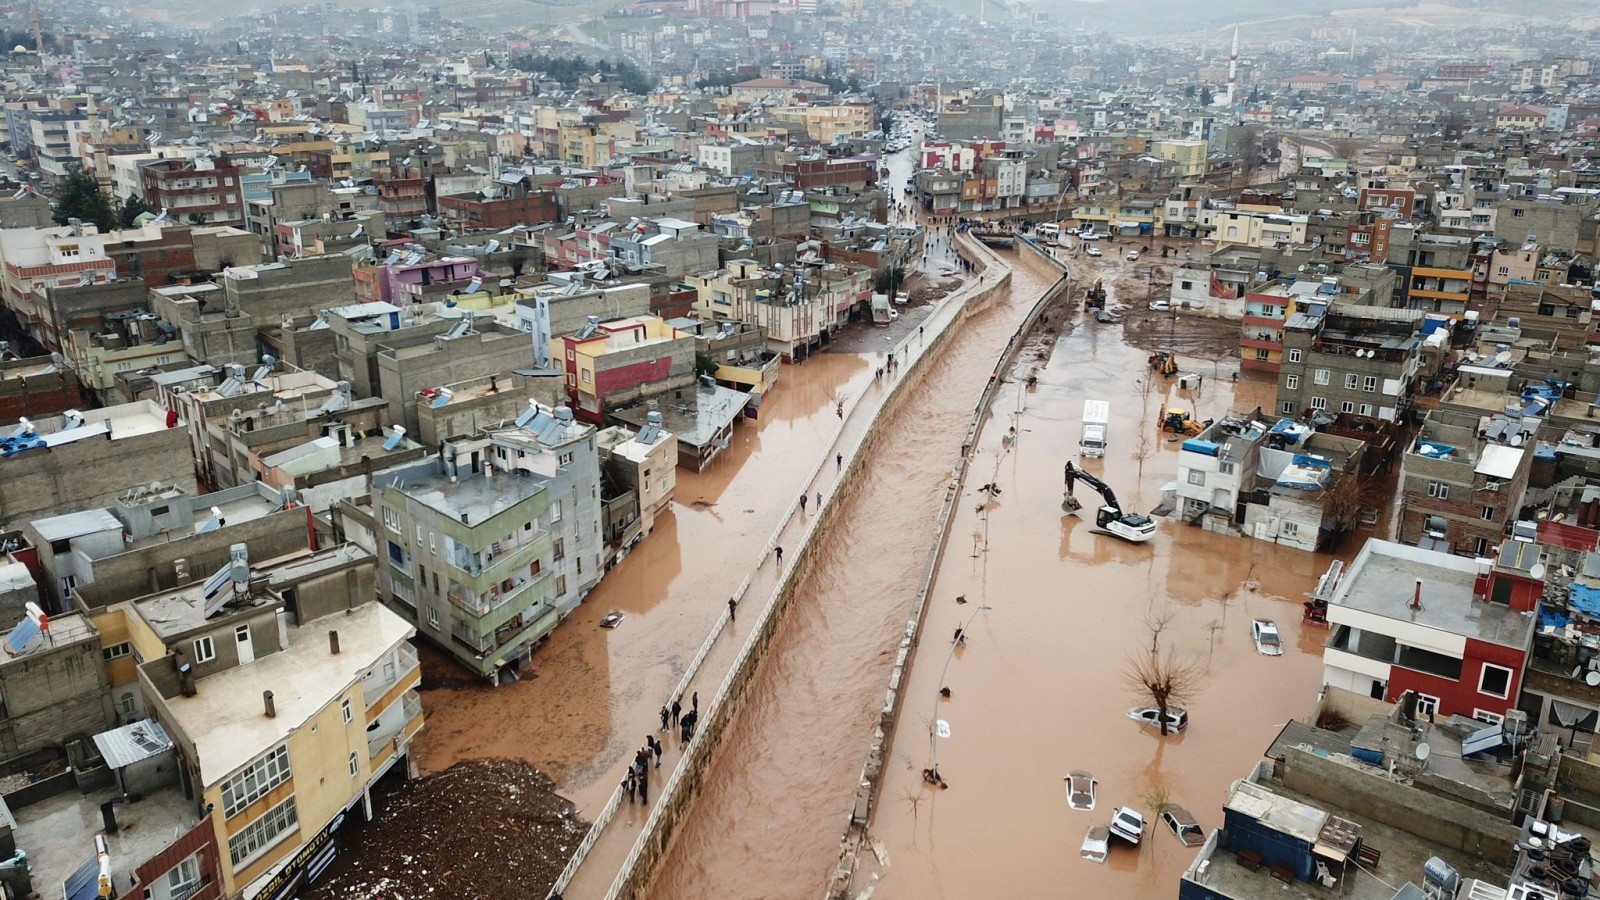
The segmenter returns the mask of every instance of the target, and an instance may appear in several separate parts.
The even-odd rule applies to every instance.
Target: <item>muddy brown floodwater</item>
[[[624,761],[638,745],[655,715],[771,533],[774,525],[839,427],[831,399],[837,393],[856,394],[872,383],[871,355],[827,353],[798,366],[784,366],[779,387],[764,403],[761,419],[736,425],[731,446],[701,475],[679,470],[673,512],[659,521],[654,532],[608,574],[592,594],[536,653],[525,681],[497,688],[474,684],[438,687],[424,692],[428,723],[413,746],[422,772],[440,772],[459,760],[503,757],[527,760],[549,775],[587,818],[594,816],[620,780]],[[597,628],[598,619],[615,609],[628,615],[614,632]]]
[[[972,412],[997,356],[1033,301],[1056,279],[1052,271],[1032,260],[1017,266],[1010,295],[965,323],[886,426],[837,526],[823,536],[813,574],[801,584],[736,721],[718,751],[649,895],[653,898],[753,897],[818,898],[824,889],[904,619],[915,594],[943,497]]]
[[[1142,850],[1118,848],[1104,867],[1077,858],[1082,834],[1119,804],[1184,803],[1208,826],[1215,826],[1227,783],[1245,774],[1286,720],[1305,713],[1319,684],[1323,631],[1299,628],[1300,598],[1329,559],[1256,541],[1213,535],[1163,519],[1155,542],[1140,546],[1090,532],[1092,523],[1061,515],[1061,467],[1075,449],[1084,398],[1113,400],[1112,450],[1087,468],[1108,480],[1127,508],[1149,512],[1176,475],[1178,444],[1155,433],[1155,415],[1164,405],[1183,405],[1202,419],[1272,399],[1271,383],[1231,382],[1233,360],[1185,360],[1185,370],[1208,375],[1199,391],[1178,395],[1166,379],[1141,390],[1146,353],[1123,343],[1120,327],[1083,323],[1080,313],[1046,359],[1024,357],[1017,370],[1039,374],[1032,391],[1018,378],[1001,392],[976,454],[939,571],[872,828],[890,865],[861,871],[855,890],[876,884],[874,899],[1003,896],[1170,897],[1176,876],[1195,855],[1166,833],[1152,834]],[[648,896],[668,900],[721,896],[815,900],[825,893],[900,633],[971,408],[1005,340],[1053,275],[1031,256],[1018,259],[1011,300],[972,320],[891,423],[841,525],[825,537],[817,573],[802,586]],[[1120,676],[1130,654],[1148,651],[1152,618],[1166,619],[1160,641],[1205,667],[1189,733],[1161,738],[1124,717],[1135,701]],[[1087,767],[1100,779],[1100,805],[1094,814],[1067,810],[1061,777]],[[1257,657],[1248,633],[1252,616],[1276,617],[1289,645],[1283,658]],[[939,792],[925,786],[918,773],[935,760],[951,787]],[[935,721],[948,721],[952,735],[933,744],[930,735]],[[986,503],[975,487],[993,481],[1002,495]],[[954,650],[949,637],[959,625],[968,631],[967,646]],[[1014,448],[1002,449],[1000,438],[1010,424],[1019,430]]]

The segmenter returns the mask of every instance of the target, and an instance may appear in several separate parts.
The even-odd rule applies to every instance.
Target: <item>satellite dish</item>
[[[1541,562],[1532,566],[1529,571],[1530,578],[1542,581],[1546,573],[1546,568]]]
[[[1422,742],[1417,745],[1414,751],[1415,757],[1420,761],[1426,761],[1429,757],[1431,753],[1431,748],[1428,743]]]
[[[1590,671],[1585,676],[1585,683],[1592,687],[1600,687],[1600,672]]]

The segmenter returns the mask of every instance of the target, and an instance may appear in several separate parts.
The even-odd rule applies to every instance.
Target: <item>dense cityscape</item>
[[[22,900],[414,900],[425,897],[896,900],[937,896],[1581,900],[1600,880],[1600,13],[1590,1],[1166,0],[485,0],[462,7],[26,0],[0,8],[0,794],[0,896]]]

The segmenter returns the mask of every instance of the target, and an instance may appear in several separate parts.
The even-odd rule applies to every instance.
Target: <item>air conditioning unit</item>
[[[177,584],[182,585],[187,583],[190,579],[188,560],[184,557],[173,560],[174,572]]]

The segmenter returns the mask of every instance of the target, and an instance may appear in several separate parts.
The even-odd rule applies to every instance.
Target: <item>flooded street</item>
[[[878,877],[874,900],[974,896],[1171,896],[1176,878],[1195,856],[1163,828],[1151,828],[1140,848],[1117,845],[1103,867],[1079,858],[1078,847],[1089,826],[1104,824],[1119,804],[1140,808],[1152,825],[1160,803],[1185,805],[1206,829],[1218,827],[1226,788],[1260,757],[1283,723],[1307,712],[1318,687],[1325,630],[1300,626],[1301,600],[1329,559],[1252,540],[1215,535],[1162,518],[1154,541],[1140,546],[1092,532],[1093,521],[1061,515],[1062,465],[1075,457],[1084,398],[1110,399],[1113,423],[1107,456],[1084,466],[1109,484],[1125,507],[1148,513],[1177,473],[1178,441],[1155,431],[1162,406],[1182,406],[1203,419],[1271,400],[1271,383],[1230,383],[1233,361],[1182,360],[1182,370],[1208,375],[1200,390],[1180,396],[1158,377],[1147,392],[1133,382],[1146,376],[1145,352],[1124,346],[1116,329],[1086,323],[1058,342],[1033,391],[1010,383],[995,403],[937,579],[871,829],[890,864],[863,869],[853,886],[859,891]],[[1160,643],[1204,670],[1185,734],[1162,737],[1125,717],[1128,708],[1149,703],[1131,690],[1123,673],[1130,657],[1150,652],[1153,623],[1159,623]],[[1100,781],[1095,812],[1068,810],[1062,777],[1076,768],[1089,770]],[[1250,619],[1273,617],[1285,635],[1284,656],[1258,656],[1250,635]],[[982,515],[975,487],[992,479],[1004,492]],[[948,790],[925,786],[920,772],[936,762]],[[1014,448],[1000,446],[1008,419],[1020,433]],[[1080,484],[1076,495],[1092,509],[1096,496]],[[933,724],[947,721],[950,737],[932,738]],[[955,648],[950,635],[965,627],[967,645]]]
[[[995,359],[1033,301],[1054,281],[1054,273],[1032,259],[1018,262],[1010,298],[960,325],[962,331],[911,393],[874,448],[874,456],[848,499],[842,522],[823,537],[814,576],[802,583],[732,730],[724,740],[649,895],[662,898],[735,897],[818,897],[825,887],[897,641],[926,560],[939,510],[971,413]]]
[[[437,772],[462,759],[505,757],[526,760],[550,775],[583,813],[603,803],[617,783],[609,776],[637,746],[662,703],[770,535],[775,522],[839,427],[830,399],[838,392],[855,395],[873,382],[868,355],[824,353],[799,366],[784,366],[778,389],[763,403],[761,419],[737,425],[730,447],[701,475],[679,469],[674,509],[630,555],[606,575],[596,590],[535,654],[527,679],[517,684],[492,689],[477,683],[425,691],[429,722],[414,746],[417,762],[424,773]],[[614,632],[598,628],[598,620],[613,609],[628,616]]]

